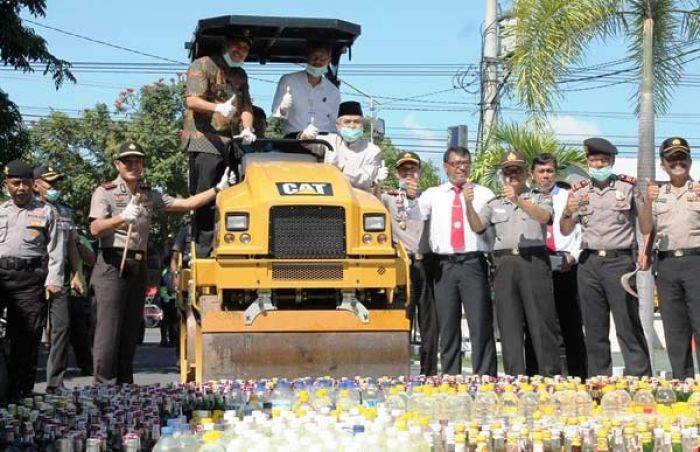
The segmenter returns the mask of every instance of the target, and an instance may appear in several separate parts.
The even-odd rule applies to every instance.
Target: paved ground
[[[160,333],[158,329],[151,328],[146,331],[145,343],[138,347],[135,360],[135,382],[139,384],[148,384],[178,381],[179,377],[178,362],[174,348],[165,348],[159,347]],[[92,383],[92,376],[80,376],[80,371],[75,365],[74,357],[70,351],[69,366],[65,381],[66,386],[72,387],[86,385]],[[42,346],[35,390],[42,393],[45,389],[46,369],[45,365],[47,354],[46,349]],[[664,349],[656,349],[654,353],[654,359],[655,371],[669,371],[670,367],[666,353]],[[622,360],[619,352],[614,352],[614,365],[621,368],[617,369],[621,372]],[[471,363],[467,357],[463,361],[463,368],[465,373],[471,373]],[[419,368],[416,354],[410,370],[417,375]],[[502,370],[500,360],[499,355],[499,370]],[[497,345],[500,351],[500,344]]]

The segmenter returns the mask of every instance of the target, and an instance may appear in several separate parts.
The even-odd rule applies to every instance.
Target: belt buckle
[[[673,251],[673,256],[676,257],[683,257],[684,255],[684,251],[682,249],[678,249]]]
[[[137,261],[141,261],[143,258],[143,253],[137,252],[134,255],[134,259]]]
[[[510,250],[511,255],[518,256],[516,255],[520,255],[520,250],[518,248],[514,248]]]
[[[607,255],[607,251],[605,250],[598,250],[597,253],[598,256],[601,257],[606,257]]]

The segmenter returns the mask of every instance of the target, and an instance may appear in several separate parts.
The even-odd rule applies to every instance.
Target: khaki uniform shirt
[[[33,258],[44,258],[48,255],[47,277],[45,285],[63,286],[65,249],[62,235],[58,226],[57,213],[52,206],[34,197],[26,206],[19,207],[11,200],[4,202],[0,207],[0,257]]]
[[[669,183],[660,188],[659,197],[652,204],[652,212],[657,234],[656,246],[661,251],[694,248],[700,247],[700,198],[693,193],[693,181],[689,181],[686,185],[678,189],[674,187]]]
[[[546,243],[546,225],[534,220],[523,210],[503,196],[499,196],[486,203],[479,213],[479,217],[486,227],[492,226],[495,232],[494,251],[507,249],[537,247],[543,247]],[[537,205],[553,215],[553,208],[551,196],[534,192],[528,189],[519,195],[519,199],[527,200]]]
[[[424,234],[425,228],[425,223],[420,214],[420,210],[417,204],[417,199],[409,199],[405,195],[405,190],[402,195],[401,190],[393,190],[388,192],[382,193],[381,200],[387,209],[391,218],[393,241],[395,243],[401,242],[410,254],[425,254],[429,248],[426,234]]]
[[[589,180],[583,181],[573,186],[571,192],[579,201],[578,211],[573,215],[573,220],[581,224],[582,228],[582,249],[604,250],[627,249],[633,249],[637,248],[636,235],[636,221],[641,200],[637,199],[635,179],[624,175],[612,176],[608,184],[601,189],[597,187]]]
[[[127,184],[119,176],[114,181],[103,184],[96,189],[92,196],[89,217],[93,219],[102,219],[118,216],[131,201],[132,194]],[[129,250],[146,252],[148,239],[152,217],[172,205],[176,198],[150,189],[142,189],[140,201],[144,214],[139,217],[133,226]],[[124,223],[122,226],[99,238],[99,248],[125,248],[128,225]]]
[[[221,154],[226,150],[231,136],[240,133],[239,125],[241,113],[245,111],[252,112],[252,104],[249,92],[248,79],[246,72],[241,68],[228,66],[221,56],[215,57],[204,56],[193,61],[189,66],[185,91],[185,97],[195,96],[214,103],[221,103],[229,100],[234,93],[237,97],[234,103],[237,109],[236,113],[227,119],[218,113],[202,112],[187,109],[184,117],[181,147],[192,152],[201,152],[217,154]]]

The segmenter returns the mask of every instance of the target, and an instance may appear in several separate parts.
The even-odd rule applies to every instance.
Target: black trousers
[[[621,275],[634,270],[635,266],[632,256],[622,255],[615,257],[602,257],[584,252],[581,255],[577,278],[579,294],[584,324],[588,371],[589,376],[612,375],[612,360],[609,336],[611,311],[615,324],[617,338],[622,352],[626,375],[638,376],[651,375],[651,367],[648,349],[639,315],[639,304],[637,299],[625,292],[620,282]]]
[[[501,338],[504,372],[508,375],[522,375],[526,374],[525,359],[525,331],[529,331],[540,375],[548,376],[561,374],[561,362],[559,354],[559,346],[561,337],[554,299],[550,261],[544,249],[541,254],[499,257],[495,259],[496,267],[494,283],[497,317]]]
[[[198,152],[189,152],[189,191],[191,195],[197,194],[210,189],[216,185],[223,175],[226,167],[225,159],[222,155]],[[196,244],[197,256],[210,256],[212,249],[212,245],[215,221],[215,200],[196,210],[194,214],[194,220],[192,224],[192,237]]]
[[[8,374],[9,380],[8,390],[10,399],[15,400],[32,394],[36,376],[38,351],[47,310],[47,304],[44,298],[44,285],[47,274],[43,269],[13,270],[0,269],[0,302],[7,307],[7,336],[10,350]]]
[[[84,374],[92,374],[93,359],[91,350],[92,346],[92,336],[90,332],[90,300],[84,296],[75,296],[69,295],[68,299],[70,322],[70,340],[76,360],[77,366],[82,370]]]
[[[661,313],[663,324],[667,350],[673,373],[673,378],[680,379],[691,378],[695,375],[694,368],[691,340],[700,341],[700,273],[700,256],[687,256],[683,257],[668,257],[658,261],[656,282],[659,293]],[[696,349],[697,357],[700,363],[700,349]]]
[[[49,302],[49,320],[51,328],[51,342],[49,354],[47,360],[47,390],[51,391],[63,386],[63,378],[67,366],[68,352],[68,347],[70,342],[71,334],[68,294],[69,289],[67,286],[63,286],[61,293]]]
[[[420,361],[422,375],[437,375],[438,333],[437,315],[433,293],[431,267],[435,262],[427,255],[424,260],[413,260],[410,271],[412,290],[412,303],[407,309],[407,314],[412,323],[417,320],[421,338]]]
[[[562,336],[563,342],[560,346],[560,355],[562,351],[566,361],[566,368],[569,376],[577,376],[583,379],[587,378],[586,351],[581,312],[578,298],[577,281],[577,267],[575,266],[570,270],[565,272],[553,271],[552,276],[556,310]],[[538,366],[531,337],[528,330],[525,340],[525,352],[526,374],[532,376],[538,374]]]
[[[462,308],[466,313],[472,349],[471,357],[474,374],[485,375],[497,375],[496,350],[493,329],[493,310],[491,301],[486,260],[483,254],[460,262],[453,262],[441,258],[435,268],[434,292],[439,330],[442,373],[452,375],[461,374],[461,328]]]
[[[177,334],[178,319],[177,316],[177,309],[175,305],[176,302],[173,300],[169,302],[163,302],[161,306],[163,315],[160,325],[161,340],[160,341],[161,345],[165,345],[169,344],[174,345],[179,342],[179,338]]]
[[[133,383],[133,362],[139,328],[143,315],[146,281],[146,266],[144,260],[127,259],[123,277],[119,277],[120,258],[115,255],[106,256],[100,251],[92,275],[92,283],[95,292],[96,306],[96,313],[93,352],[93,360],[94,382],[114,384]]]

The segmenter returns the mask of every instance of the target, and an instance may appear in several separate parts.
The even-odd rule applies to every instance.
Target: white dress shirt
[[[279,106],[289,86],[293,101],[291,109],[287,112],[286,119],[283,123],[284,134],[303,131],[313,118],[314,124],[320,132],[335,132],[340,99],[340,90],[325,77],[321,77],[321,82],[313,87],[308,81],[306,70],[283,75],[278,83],[272,106],[273,117],[282,117]]]
[[[560,227],[560,220],[566,207],[568,196],[568,190],[555,185],[549,194],[552,196],[554,212],[553,224],[554,242],[556,251],[567,252],[571,253],[573,257],[577,260],[581,252],[581,228],[580,224],[576,224],[574,229],[570,235],[566,236],[562,234]]]
[[[418,201],[420,212],[424,220],[430,219],[429,243],[431,249],[434,253],[446,255],[456,253],[451,245],[452,219],[452,207],[455,194],[452,183],[447,182],[437,187],[428,188],[421,196]],[[488,252],[490,248],[488,235],[474,233],[469,226],[466,216],[466,206],[464,197],[461,193],[459,197],[462,205],[464,240],[465,246],[464,253],[477,251]],[[473,206],[476,212],[480,211],[485,204],[496,196],[490,189],[473,183],[474,195]]]
[[[317,139],[326,141],[333,147],[333,151],[326,150],[324,160],[327,163],[335,163],[353,187],[370,192],[381,164],[381,151],[379,147],[363,138],[352,143],[348,143],[339,135],[333,133],[325,135],[319,135]],[[322,145],[314,144],[315,149]]]

